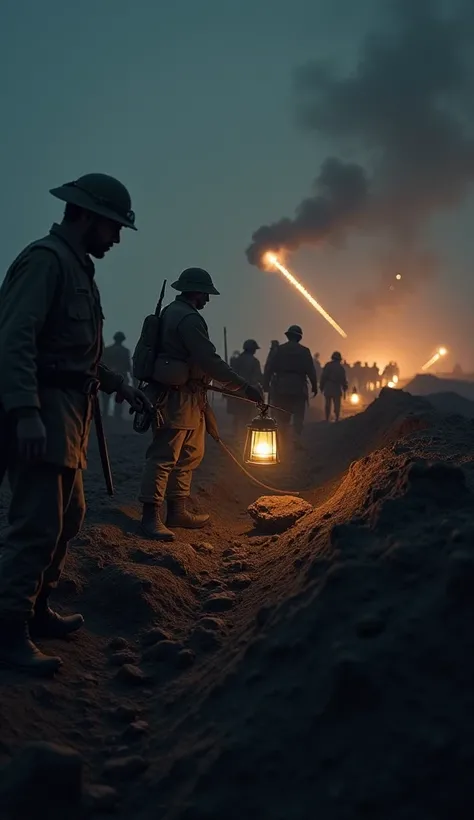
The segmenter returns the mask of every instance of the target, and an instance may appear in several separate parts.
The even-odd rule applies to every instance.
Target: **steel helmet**
[[[298,336],[301,338],[303,336],[303,332],[300,326],[295,325],[291,325],[288,329],[285,334],[287,337],[293,335]]]
[[[332,354],[331,358],[332,360],[337,361],[342,361],[342,356],[340,352],[336,351]]]
[[[117,342],[121,342],[125,341],[126,337],[124,333],[120,331],[119,331],[115,333],[113,339]]]
[[[213,283],[209,273],[201,268],[186,268],[180,275],[177,281],[173,282],[171,287],[178,291],[185,293],[188,292],[205,293],[215,295],[220,295]]]
[[[252,339],[248,339],[250,340],[246,340],[243,344],[243,350],[247,352],[254,352],[259,349],[260,349],[260,347],[256,341]]]
[[[50,190],[51,194],[61,200],[110,219],[123,226],[136,230],[135,223],[135,215],[131,207],[131,197],[125,186],[115,178],[105,174],[94,173],[82,176],[76,180]]]

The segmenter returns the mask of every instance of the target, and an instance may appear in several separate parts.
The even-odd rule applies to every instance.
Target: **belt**
[[[100,386],[100,380],[92,376],[76,371],[59,370],[54,368],[39,368],[37,374],[38,382],[41,387],[66,390],[73,390],[88,396],[96,396]]]

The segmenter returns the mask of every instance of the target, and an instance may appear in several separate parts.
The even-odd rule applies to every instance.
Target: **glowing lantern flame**
[[[272,253],[266,253],[263,260],[265,264],[273,267],[280,271],[283,275],[326,320],[343,338],[347,338],[347,334],[312,296],[306,289],[279,261],[277,256]]]
[[[266,412],[255,418],[248,427],[247,438],[245,446],[244,457],[246,463],[256,465],[275,465],[279,463],[278,445],[277,438],[277,425],[274,419],[266,416]]]
[[[442,357],[447,356],[448,350],[443,346],[438,348],[437,352],[422,366],[422,372],[427,370]]]
[[[396,383],[392,380],[388,382],[387,385],[388,388],[395,388]]]
[[[351,394],[350,399],[350,403],[355,406],[359,404],[360,402],[360,397],[356,389],[357,388],[354,388]]]
[[[399,379],[398,375],[394,374],[392,380],[395,385],[398,384],[399,380]]]

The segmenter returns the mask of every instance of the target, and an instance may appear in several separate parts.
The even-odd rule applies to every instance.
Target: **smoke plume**
[[[295,78],[298,118],[304,129],[329,138],[355,156],[367,158],[362,165],[331,156],[325,160],[313,184],[313,193],[298,205],[294,216],[256,229],[247,252],[249,262],[259,266],[265,251],[295,250],[304,244],[333,243],[355,233],[388,238],[405,264],[416,269],[420,252],[425,276],[429,276],[431,269],[418,245],[430,217],[463,202],[474,179],[474,149],[472,105],[474,83],[470,54],[474,41],[473,17],[468,0],[448,16],[441,11],[434,0],[399,0],[394,7],[394,23],[391,30],[367,37],[354,73],[343,79],[334,76],[326,66],[315,62],[300,69]],[[380,302],[376,294],[368,294],[367,307],[372,299]],[[382,275],[381,292],[386,294],[385,279]],[[362,293],[358,303],[365,303]]]

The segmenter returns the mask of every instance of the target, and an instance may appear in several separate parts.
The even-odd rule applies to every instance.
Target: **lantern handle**
[[[255,404],[255,402],[247,398],[225,390],[212,385],[206,385],[206,389],[220,394],[227,397],[234,398],[238,400],[253,404]],[[262,415],[267,415],[269,410],[273,409],[279,412],[291,415],[291,412],[283,408],[278,407],[274,405],[265,403],[262,399],[262,402],[257,404],[258,409],[262,412]]]

